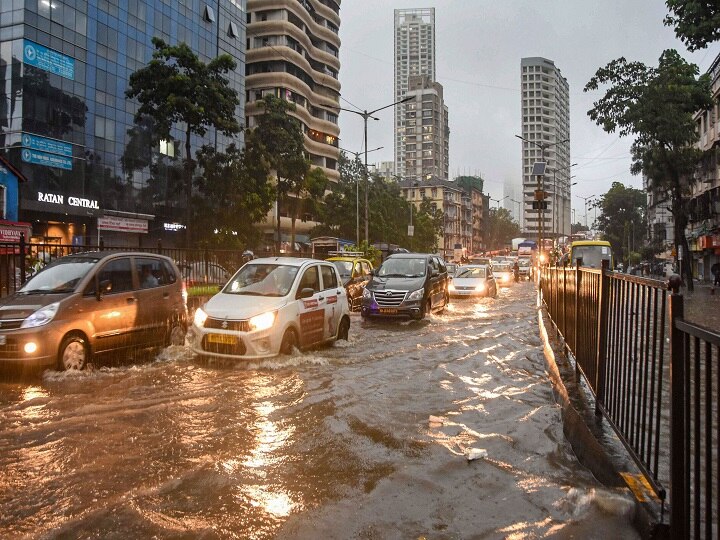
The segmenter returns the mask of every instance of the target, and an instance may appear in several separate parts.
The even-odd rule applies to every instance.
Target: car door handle
[[[324,297],[323,296],[319,296],[318,299],[319,300],[324,300]]]
[[[133,297],[128,297],[126,300],[127,303],[129,304],[134,303],[136,299]]]
[[[169,299],[170,295],[168,292],[164,292],[166,293],[163,293],[163,298],[167,299],[168,297]]]

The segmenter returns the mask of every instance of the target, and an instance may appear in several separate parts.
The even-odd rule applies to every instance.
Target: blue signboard
[[[29,163],[68,170],[72,170],[73,164],[71,158],[47,153],[25,148],[23,148],[21,152],[22,161]]]
[[[53,139],[22,133],[22,146],[30,149],[57,154],[65,156],[72,157],[72,145],[64,142]]]
[[[23,62],[27,64],[74,81],[74,75],[75,59],[26,39],[23,44]]]

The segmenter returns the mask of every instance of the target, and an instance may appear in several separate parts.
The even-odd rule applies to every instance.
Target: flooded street
[[[3,378],[0,388],[0,538],[398,538],[636,538],[628,517],[629,499],[603,488],[577,461],[563,435],[560,413],[547,377],[537,323],[533,285],[527,281],[502,290],[498,299],[453,302],[447,311],[422,322],[366,322],[353,315],[349,342],[272,360],[236,365],[200,364],[183,346],[166,349],[154,362],[75,373],[48,372],[36,377]],[[469,461],[467,453],[484,454],[488,456]]]

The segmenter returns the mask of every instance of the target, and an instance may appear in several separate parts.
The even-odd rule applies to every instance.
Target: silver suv
[[[156,254],[127,252],[89,252],[60,258],[47,266],[29,280],[14,294],[0,300],[0,364],[55,366],[59,369],[83,369],[93,357],[129,349],[184,343],[187,326],[187,295],[178,268],[170,258]]]

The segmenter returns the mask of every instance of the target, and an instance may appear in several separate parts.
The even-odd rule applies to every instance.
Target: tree
[[[183,124],[185,141],[184,182],[186,209],[186,245],[192,245],[192,209],[191,204],[194,172],[196,166],[191,149],[192,134],[204,136],[209,126],[228,136],[238,134],[240,126],[236,119],[236,108],[239,104],[237,93],[230,85],[225,75],[237,67],[233,58],[225,53],[207,63],[202,62],[186,43],[171,46],[156,37],[151,40],[155,48],[151,61],[131,75],[126,97],[137,100],[140,105],[135,116],[135,124],[142,124],[147,115],[154,121],[153,144],[161,140],[172,141],[171,130],[176,124]]]
[[[444,216],[442,211],[433,207],[432,202],[426,198],[421,203],[419,209],[415,212],[413,207],[414,216],[413,223],[415,228],[412,243],[412,247],[419,252],[432,253],[436,252],[438,248],[438,238],[442,238],[444,221]]]
[[[602,211],[597,219],[598,229],[603,232],[604,238],[610,242],[616,258],[628,262],[628,254],[632,251],[638,252],[643,244],[647,225],[646,212],[647,203],[646,194],[641,190],[628,187],[619,182],[613,182],[612,186],[594,205]]]
[[[319,203],[325,192],[328,183],[328,179],[323,170],[318,167],[311,167],[308,161],[308,169],[304,176],[290,186],[290,195],[288,203],[291,220],[291,246],[295,247],[295,227],[297,218],[300,217],[301,208],[305,214],[316,214]]]
[[[269,184],[270,167],[264,156],[264,150],[252,133],[247,134],[244,152],[231,143],[225,152],[217,152],[212,146],[204,146],[198,154],[198,160],[205,173],[198,181],[199,192],[204,196],[196,199],[193,204],[196,214],[194,218],[199,230],[210,245],[215,244],[220,246],[242,248],[256,245],[260,234],[252,225],[263,220],[270,209],[275,196],[274,188]]]
[[[281,240],[280,231],[280,209],[282,204],[287,201],[288,195],[297,191],[299,186],[303,184],[311,166],[305,158],[303,133],[299,121],[288,113],[295,110],[295,104],[270,95],[261,100],[265,112],[257,118],[256,136],[265,149],[265,155],[271,167],[276,172],[277,220],[277,230],[276,249],[279,253]]]
[[[674,223],[676,249],[681,247],[689,254],[685,230],[688,220],[686,197],[693,172],[702,154],[694,145],[697,137],[693,116],[697,111],[706,110],[712,106],[709,75],[698,76],[698,67],[687,63],[674,49],[662,52],[657,69],[638,62],[629,62],[624,58],[615,59],[599,70],[585,87],[585,91],[597,90],[601,85],[610,85],[604,95],[587,114],[607,132],[619,132],[621,136],[634,135],[635,139],[631,147],[633,162],[631,168],[633,174],[643,173],[649,180],[651,189],[666,193],[670,199]],[[689,286],[692,291],[692,273],[689,264],[683,267]]]
[[[510,243],[513,238],[518,237],[520,233],[520,229],[517,223],[513,219],[509,211],[504,208],[491,208],[489,211],[489,216],[485,233],[486,241],[486,245],[491,249],[499,249]]]
[[[691,52],[704,48],[710,43],[720,39],[720,4],[715,0],[666,0],[666,4],[671,13],[664,19],[665,26],[675,26],[675,34],[686,46]]]
[[[578,222],[578,223],[575,224],[571,224],[571,234],[576,234],[580,232],[590,231],[589,227],[582,224]]]

